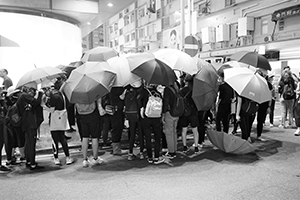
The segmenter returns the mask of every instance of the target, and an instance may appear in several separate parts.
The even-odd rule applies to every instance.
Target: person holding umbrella
[[[25,148],[26,166],[31,170],[35,170],[42,169],[45,167],[37,165],[35,160],[36,152],[36,146],[37,130],[39,126],[43,120],[38,120],[37,114],[39,109],[41,108],[41,100],[43,93],[39,91],[36,99],[35,97],[37,90],[37,82],[32,82],[24,85],[22,89],[22,93],[20,94],[19,98],[16,103],[20,115],[22,120],[21,125],[22,130],[25,134]]]

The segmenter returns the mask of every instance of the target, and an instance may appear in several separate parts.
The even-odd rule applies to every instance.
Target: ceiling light
[[[108,3],[107,5],[108,7],[112,7],[114,5],[112,3]]]

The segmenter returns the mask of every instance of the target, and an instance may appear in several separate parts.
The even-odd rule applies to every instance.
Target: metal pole
[[[181,16],[181,46],[180,50],[184,51],[184,47],[185,31],[185,11],[184,13],[185,9],[185,1],[187,0],[180,0]]]

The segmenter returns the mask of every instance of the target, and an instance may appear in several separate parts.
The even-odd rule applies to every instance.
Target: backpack
[[[130,89],[129,91],[128,89],[125,95],[124,104],[124,111],[125,117],[127,120],[134,121],[138,121],[139,117],[139,110],[137,102],[137,91],[134,89]]]
[[[285,83],[283,90],[282,97],[283,95],[284,100],[289,100],[294,99],[295,95],[295,93],[294,89],[290,83],[286,84]]]
[[[7,115],[7,120],[11,125],[15,127],[19,127],[21,126],[22,118],[20,115],[18,108],[15,102],[8,110]]]
[[[147,105],[146,103],[145,114],[148,118],[157,118],[161,117],[162,109],[163,102],[161,97],[160,96],[157,92],[154,92],[153,94],[147,89],[150,95],[149,94]]]
[[[244,97],[242,104],[241,109],[244,113],[248,115],[252,115],[256,113],[258,111],[259,107],[258,103],[255,102],[249,99],[245,98]]]
[[[185,109],[185,98],[173,88],[171,87],[169,87],[171,90],[175,95],[174,102],[173,100],[173,105],[170,105],[170,111],[169,109],[171,116],[175,117],[179,117],[184,115]]]

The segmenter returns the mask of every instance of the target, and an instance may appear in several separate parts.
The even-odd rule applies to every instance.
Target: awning
[[[275,11],[272,15],[272,19],[271,20],[275,22],[281,20],[295,16],[300,15],[300,4],[298,5],[297,5],[289,7]]]

